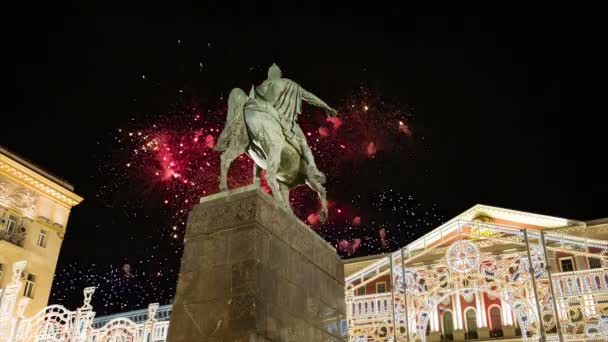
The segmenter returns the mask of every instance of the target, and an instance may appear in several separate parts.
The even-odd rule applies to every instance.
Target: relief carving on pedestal
[[[308,299],[307,297],[307,310],[309,314],[313,317],[315,317],[318,315],[319,311],[319,306],[314,299],[309,297]]]
[[[282,331],[282,340],[289,342],[296,342],[296,333],[294,329],[292,328],[283,328]]]
[[[255,199],[247,199],[226,207],[214,207],[201,209],[197,208],[193,210],[190,219],[190,228],[191,232],[196,233],[210,227],[235,223],[253,219],[255,217],[256,209]]]

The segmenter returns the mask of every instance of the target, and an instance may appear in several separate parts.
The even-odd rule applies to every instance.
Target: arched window
[[[490,324],[491,329],[493,332],[497,332],[502,330],[502,318],[500,306],[492,305],[489,310]]]
[[[467,337],[470,339],[477,338],[477,323],[476,310],[473,308],[468,308],[465,312]]]
[[[451,311],[445,311],[443,314],[442,319],[442,323],[443,333],[445,338],[452,337],[453,335],[453,316]]]

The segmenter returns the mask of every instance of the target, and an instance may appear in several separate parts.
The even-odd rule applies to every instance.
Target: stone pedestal
[[[441,333],[439,332],[430,332],[427,338],[427,341],[432,342],[437,342],[441,341]]]
[[[515,326],[503,326],[502,329],[504,338],[505,337],[512,337],[516,336],[516,330]]]
[[[486,339],[490,337],[490,329],[487,327],[481,327],[477,329],[478,339]]]
[[[223,342],[232,341],[342,341],[346,338],[341,334],[345,311],[343,265],[334,248],[293,215],[277,205],[273,198],[256,186],[248,186],[206,197],[190,212],[185,239],[185,245],[168,334],[168,342],[195,341]]]
[[[465,340],[465,330],[459,329],[457,329],[453,331],[453,340],[456,341],[461,341]]]

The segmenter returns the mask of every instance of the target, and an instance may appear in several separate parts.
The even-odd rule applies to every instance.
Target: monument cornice
[[[19,185],[44,195],[55,202],[68,208],[70,208],[80,203],[83,198],[56,182],[51,180],[43,175],[20,163],[4,153],[0,153],[0,174],[7,178],[7,180],[12,181]]]

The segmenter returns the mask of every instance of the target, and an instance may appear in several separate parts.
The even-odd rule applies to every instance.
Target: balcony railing
[[[588,294],[596,294],[603,293],[608,294],[608,268],[598,268],[600,269],[595,269],[558,273],[552,274],[553,278],[554,288],[557,296],[574,296]]]
[[[4,230],[0,230],[0,241],[6,241],[11,243],[20,247],[23,247],[24,245],[25,238],[25,234],[20,232],[9,233],[8,231]]]
[[[349,319],[375,319],[386,316],[392,315],[392,298],[391,293],[384,293],[380,294],[376,294],[352,297],[352,299],[346,301],[350,312]]]
[[[148,314],[149,313],[148,309],[137,310],[111,315],[96,317],[92,323],[92,327],[96,329],[100,328],[106,324],[110,321],[117,318],[126,318],[132,320],[134,323],[139,324],[143,323],[149,319]],[[171,316],[172,305],[163,305],[157,310],[155,318],[159,321],[169,320]]]

